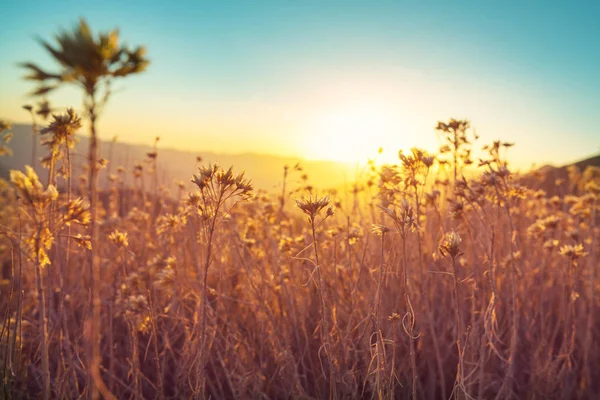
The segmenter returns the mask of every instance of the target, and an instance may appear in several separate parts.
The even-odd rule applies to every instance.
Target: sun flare
[[[306,150],[307,158],[314,159],[324,159],[344,162],[361,163],[378,155],[378,148],[394,149],[391,153],[396,154],[401,143],[402,125],[397,115],[385,107],[373,105],[363,105],[344,109],[335,110],[319,115],[315,120],[310,133],[307,137]],[[385,151],[388,157],[391,155],[389,151]]]

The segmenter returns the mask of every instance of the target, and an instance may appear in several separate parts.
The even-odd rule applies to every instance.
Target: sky
[[[433,126],[452,117],[469,119],[480,137],[478,147],[497,139],[518,143],[510,152],[511,163],[519,169],[547,163],[562,164],[600,153],[600,1],[355,1],[349,0],[255,1],[56,1],[4,0],[0,2],[0,117],[16,122],[29,122],[29,116],[20,106],[37,101],[28,95],[35,85],[22,79],[24,72],[17,64],[29,60],[51,69],[57,66],[35,39],[40,37],[51,42],[55,32],[74,27],[81,16],[86,19],[95,33],[119,28],[121,42],[130,46],[145,45],[151,64],[145,73],[115,81],[113,95],[99,122],[99,135],[106,140],[118,135],[119,141],[150,144],[159,135],[161,147],[229,153],[265,153],[316,159],[359,161],[375,156],[380,146],[384,161],[397,160],[398,150],[418,146],[433,152],[440,145]],[[59,112],[70,105],[81,111],[82,94],[73,88],[61,88],[48,98]]]

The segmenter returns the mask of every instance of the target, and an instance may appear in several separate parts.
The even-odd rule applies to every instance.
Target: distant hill
[[[159,142],[158,155],[159,182],[175,190],[175,181],[183,181],[191,187],[190,179],[197,170],[196,156],[202,157],[202,163],[218,162],[225,167],[233,166],[236,172],[246,171],[246,176],[254,182],[255,187],[269,191],[281,188],[284,165],[293,166],[299,162],[304,171],[291,173],[288,182],[290,189],[299,186],[301,175],[305,173],[309,176],[309,184],[323,188],[341,187],[354,181],[357,168],[353,165],[329,161],[307,161],[302,159],[263,154],[221,154],[201,151],[195,152],[160,148]],[[109,169],[101,171],[100,182],[102,186],[107,184],[108,171],[115,172],[118,166],[126,167],[126,183],[131,183],[132,170],[136,163],[144,161],[152,150],[151,146],[117,142],[115,143],[100,141],[100,157],[109,159]],[[589,166],[600,166],[600,154],[569,165],[557,166],[545,165],[523,176],[521,181],[528,186],[542,188],[550,194],[566,193],[566,183],[557,187],[556,182],[568,180],[568,167],[573,164],[582,172]],[[15,135],[9,145],[13,152],[12,157],[0,157],[0,177],[7,178],[11,169],[23,169],[26,164],[31,165],[33,136],[31,132],[31,125],[15,124],[11,130]],[[82,172],[82,165],[86,163],[89,140],[88,136],[78,136],[79,142],[72,157],[75,177]],[[38,142],[37,149],[38,160],[34,167],[40,176],[46,176],[47,172],[40,165],[39,158],[48,153]]]
[[[577,167],[582,171],[583,171],[589,166],[593,166],[600,167],[600,155],[595,156],[578,162],[573,164],[573,165]]]
[[[559,195],[568,193],[576,188],[569,187],[569,175],[568,170],[570,166],[576,166],[582,174],[588,166],[593,166],[600,167],[600,154],[574,163],[558,167],[550,165],[545,165],[523,176],[522,181],[529,186],[543,189],[550,195]]]
[[[355,167],[351,165],[327,161],[307,161],[302,159],[262,154],[221,154],[200,151],[196,152],[160,148],[160,142],[157,155],[160,182],[174,188],[176,181],[190,182],[192,175],[197,172],[196,156],[202,157],[202,163],[218,162],[225,167],[233,166],[235,172],[246,171],[246,176],[254,182],[255,187],[267,190],[274,190],[281,186],[284,165],[292,167],[298,162],[303,168],[303,172],[291,173],[288,182],[292,184],[299,182],[302,174],[306,173],[309,178],[309,183],[317,187],[339,187],[353,180]],[[115,143],[100,141],[100,157],[108,159],[110,163],[107,170],[101,172],[100,183],[105,186],[107,179],[107,171],[115,172],[118,165],[126,168],[129,183],[131,181],[131,173],[135,163],[144,161],[153,149],[149,146],[117,142]],[[31,165],[33,136],[31,132],[31,125],[15,124],[11,130],[14,134],[10,146],[13,152],[13,156],[0,158],[0,176],[7,177],[10,169],[23,169],[26,164]],[[75,175],[81,172],[81,168],[86,161],[89,138],[85,136],[78,136],[79,142],[72,157]],[[37,160],[34,167],[40,176],[45,176],[46,172]],[[37,143],[37,159],[48,152]]]

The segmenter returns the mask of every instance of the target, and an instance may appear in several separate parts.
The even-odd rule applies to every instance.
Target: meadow
[[[242,165],[202,164],[181,178],[190,184],[168,187],[159,183],[160,140],[132,169],[113,164],[98,154],[96,122],[111,94],[109,82],[143,71],[148,64],[143,49],[120,48],[116,32],[96,37],[83,22],[73,31],[58,36],[58,45],[45,44],[62,69],[51,73],[31,63],[23,65],[40,85],[35,94],[45,99],[56,85],[77,85],[85,96],[82,116],[72,110],[52,112],[47,104],[26,107],[36,122],[33,132],[40,146],[32,150],[32,160],[42,158],[44,175],[28,167],[10,172],[10,179],[0,181],[0,257],[2,261],[0,351],[2,398],[67,398],[356,399],[594,399],[600,391],[599,304],[598,299],[600,167],[569,168],[567,177],[548,183],[543,171],[515,174],[506,161],[513,142],[479,143],[467,120],[433,121],[442,141],[436,154],[417,149],[399,153],[397,164],[369,164],[364,175],[345,190],[313,186],[300,165],[282,165],[278,193],[254,188]],[[10,123],[1,122],[2,155],[10,155]],[[79,149],[74,136],[85,125],[90,132],[90,148]],[[73,153],[87,154],[86,168],[75,175],[71,166]],[[475,147],[484,149],[481,157],[471,156]]]

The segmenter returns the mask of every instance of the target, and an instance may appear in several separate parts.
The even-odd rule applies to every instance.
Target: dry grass
[[[598,390],[597,303],[598,190],[599,170],[592,167],[569,184],[573,192],[551,198],[541,189],[521,187],[500,158],[501,142],[488,147],[489,159],[480,162],[481,173],[468,180],[461,175],[462,161],[457,161],[457,182],[453,182],[453,160],[445,170],[444,154],[432,157],[416,149],[396,166],[372,167],[364,182],[358,182],[348,205],[339,200],[345,193],[312,189],[312,195],[302,198],[295,194],[306,188],[288,186],[282,197],[253,191],[246,178],[214,165],[200,168],[193,180],[197,189],[178,201],[163,195],[161,187],[143,190],[144,175],[152,182],[154,169],[133,168],[138,184],[133,191],[119,184],[126,172],[120,167],[108,190],[101,193],[98,212],[99,239],[94,250],[100,264],[100,372],[107,391],[119,398],[178,398],[204,395],[213,398],[552,398],[592,398]],[[82,397],[89,392],[86,326],[90,304],[90,284],[88,227],[90,220],[87,185],[67,190],[68,173],[54,177],[55,187],[31,171],[11,173],[12,183],[2,182],[1,213],[3,277],[1,354],[5,397],[37,396],[44,391],[45,374],[49,374],[49,398]],[[77,117],[69,114],[55,119],[55,124],[72,124]],[[57,157],[48,167],[64,170],[65,157]],[[57,154],[69,147],[50,129],[58,149]],[[161,157],[158,150],[149,155],[151,166]]]
[[[118,166],[107,180],[110,187],[96,195],[94,183],[106,164],[91,147],[87,172],[75,182],[70,155],[77,150],[71,136],[81,123],[72,111],[56,116],[42,134],[48,177],[38,177],[32,169],[11,172],[11,182],[0,181],[0,255],[2,259],[0,353],[2,397],[93,398],[99,396],[122,398],[308,399],[312,398],[513,399],[593,399],[600,390],[600,360],[597,285],[600,170],[572,171],[559,196],[551,196],[535,185],[524,187],[505,162],[505,153],[512,144],[497,142],[485,147],[486,157],[474,164],[470,154],[473,138],[467,121],[452,120],[437,127],[446,142],[435,156],[416,149],[400,156],[399,165],[372,166],[349,192],[315,189],[307,180],[298,188],[287,180],[302,167],[285,168],[279,195],[254,190],[246,178],[216,165],[200,166],[192,180],[195,189],[188,194],[181,184],[179,199],[170,198],[158,179],[158,138],[151,153],[130,172]],[[466,164],[478,170],[467,179],[462,174]],[[122,184],[127,173],[133,174],[134,187]]]

